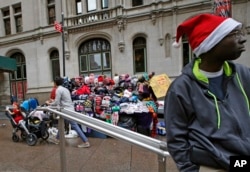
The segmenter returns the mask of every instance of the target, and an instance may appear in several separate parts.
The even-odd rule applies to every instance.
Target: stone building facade
[[[88,75],[89,73],[102,74],[112,76],[116,73],[121,74],[127,73],[131,75],[138,75],[145,71],[149,73],[153,71],[157,74],[165,73],[172,79],[179,75],[186,62],[190,60],[192,54],[185,40],[183,40],[183,46],[177,49],[172,48],[172,44],[175,37],[176,26],[188,17],[197,13],[206,12],[212,12],[213,6],[213,1],[209,0],[41,0],[37,1],[31,0],[9,0],[0,2],[0,55],[17,59],[17,71],[10,73],[0,71],[0,104],[9,104],[9,95],[14,94],[21,100],[31,97],[36,97],[40,102],[44,102],[49,96],[49,92],[51,91],[53,78],[57,75],[66,76],[70,78],[81,75]],[[250,0],[232,0],[232,17],[244,23],[247,39],[250,40],[250,17]],[[250,42],[246,43],[246,51],[238,61],[250,66],[250,59],[247,55],[250,50]],[[64,33],[60,33],[54,29],[54,21],[60,22],[63,20]],[[190,56],[184,59],[185,54]]]

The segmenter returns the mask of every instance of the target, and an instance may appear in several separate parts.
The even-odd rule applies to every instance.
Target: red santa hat
[[[207,13],[208,14],[203,14],[197,15],[187,20],[182,23],[177,27],[176,42],[173,43],[173,46],[177,48],[181,45],[179,45],[179,40],[183,35],[187,35],[189,43],[194,53],[197,57],[202,54],[207,52],[210,50],[217,44],[227,35],[233,30],[237,27],[243,25],[231,18],[228,18],[222,17]]]

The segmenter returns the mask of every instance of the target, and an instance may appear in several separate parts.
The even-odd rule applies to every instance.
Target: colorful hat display
[[[231,18],[227,18],[214,15],[214,14],[207,13],[203,14],[197,15],[186,20],[177,27],[176,40],[176,42],[172,45],[177,48],[180,46],[179,43],[180,38],[185,34],[188,38],[189,43],[194,53],[197,57],[202,54],[207,52],[210,50],[217,44],[228,34],[237,27],[242,25],[242,24],[235,20]]]

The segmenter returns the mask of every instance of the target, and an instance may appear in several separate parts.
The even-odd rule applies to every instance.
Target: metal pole
[[[65,147],[65,143],[64,128],[64,120],[60,115],[59,122],[59,129],[60,145],[60,158],[61,172],[67,172],[66,156]]]
[[[61,21],[63,31],[62,32],[62,48],[63,62],[63,76],[66,76],[65,71],[65,50],[64,35],[64,14],[62,11],[61,15],[62,19],[62,23]]]
[[[166,172],[167,170],[166,163],[167,157],[163,156],[158,154],[158,172]],[[165,142],[161,142],[160,145],[160,149],[164,150],[162,151],[167,151],[167,143]]]
[[[67,168],[66,162],[65,145],[64,129],[63,124],[63,118],[66,119],[71,120],[84,125],[105,134],[123,141],[126,141],[133,145],[136,145],[144,148],[150,151],[154,152],[158,154],[158,172],[166,172],[167,168],[167,166],[166,161],[168,156],[170,156],[169,152],[167,150],[167,143],[147,136],[131,131],[121,127],[109,124],[98,119],[92,118],[86,115],[79,114],[79,113],[69,109],[63,109],[65,108],[60,109],[60,111],[51,108],[45,107],[39,107],[35,110],[43,110],[51,112],[56,114],[60,116],[59,122],[60,142],[60,150],[61,166],[62,172],[66,172]]]

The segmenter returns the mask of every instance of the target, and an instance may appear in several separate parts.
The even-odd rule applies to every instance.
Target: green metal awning
[[[0,56],[0,71],[8,72],[12,72],[17,70],[16,61],[17,60],[8,57],[2,56]]]

